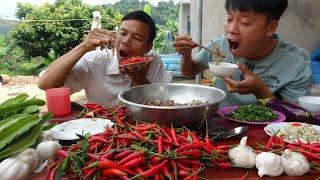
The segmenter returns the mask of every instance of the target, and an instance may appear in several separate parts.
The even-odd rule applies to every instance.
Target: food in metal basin
[[[192,106],[204,104],[205,103],[200,100],[192,100],[191,102],[183,103],[177,103],[173,100],[170,99],[166,100],[144,100],[143,99],[142,104],[146,105],[157,106]]]

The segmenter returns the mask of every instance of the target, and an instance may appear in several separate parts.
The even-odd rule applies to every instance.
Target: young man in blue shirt
[[[292,102],[297,102],[297,97],[310,94],[311,88],[311,79],[310,58],[307,52],[303,49],[290,43],[280,40],[275,33],[278,26],[279,20],[288,5],[288,0],[226,0],[225,6],[227,13],[227,19],[225,23],[225,35],[218,38],[214,38],[208,46],[208,48],[218,47],[226,57],[223,61],[238,64],[240,71],[231,77],[227,77],[223,79],[217,79],[216,87],[230,92],[227,96],[226,100],[221,106],[237,104],[248,104],[257,102],[257,99],[270,98],[276,98]],[[185,76],[192,77],[208,68],[208,61],[215,61],[215,57],[210,52],[202,50],[192,58],[191,51],[197,45],[192,42],[192,38],[186,35],[175,38],[174,47],[182,56],[181,69]]]

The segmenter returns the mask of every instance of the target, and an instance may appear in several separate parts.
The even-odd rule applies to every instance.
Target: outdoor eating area
[[[50,50],[51,56],[42,55],[47,58],[35,83],[37,88],[44,96],[33,95],[21,86],[8,88],[8,98],[0,102],[0,180],[45,180],[73,179],[96,180],[154,180],[256,179],[320,179],[320,92],[314,93],[315,87],[319,88],[319,75],[320,51],[315,49],[314,37],[310,38],[318,26],[301,17],[295,18],[302,6],[304,14],[314,7],[306,2],[302,5],[287,0],[261,1],[231,0],[219,1],[199,0],[181,1],[177,6],[179,11],[179,22],[164,18],[166,25],[171,27],[170,32],[158,26],[151,12],[154,8],[147,3],[142,10],[131,9],[122,14],[106,9],[111,13],[110,18],[104,8],[109,6],[93,7],[85,11],[79,1],[79,12],[93,14],[91,29],[86,28],[79,37],[70,29],[65,35],[81,40],[70,43],[52,42],[48,47],[58,44],[65,46]],[[62,1],[57,1],[52,7],[47,4],[41,10],[54,9],[60,18]],[[297,40],[295,31],[308,32],[304,41],[288,42],[282,39]],[[61,20],[35,20],[46,27]],[[63,20],[70,23],[89,20],[75,17]],[[42,38],[40,42],[49,42],[60,38],[59,31],[50,40]],[[85,101],[75,100],[71,96],[81,92]],[[22,18],[22,23],[33,22],[29,14],[26,20]],[[75,9],[71,0],[65,9]],[[124,1],[120,1],[119,7],[125,9]],[[46,29],[41,36],[48,37]],[[173,53],[160,54],[159,50]],[[282,14],[286,23],[280,21]]]

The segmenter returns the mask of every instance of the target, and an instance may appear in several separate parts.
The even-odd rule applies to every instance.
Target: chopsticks
[[[220,48],[216,48],[216,51],[214,51],[204,46],[193,41],[192,41],[194,44],[208,51],[212,54],[218,57],[218,59],[221,58],[225,58],[226,56],[220,53],[222,52],[218,49]]]

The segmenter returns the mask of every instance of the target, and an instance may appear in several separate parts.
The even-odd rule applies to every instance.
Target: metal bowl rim
[[[123,102],[127,104],[150,109],[165,109],[169,110],[182,109],[187,109],[204,107],[214,105],[213,103],[203,103],[199,105],[181,106],[154,106],[141,104],[132,102],[127,100],[123,98],[123,94],[128,91],[144,86],[159,86],[163,85],[178,86],[189,86],[205,88],[220,91],[218,92],[222,93],[222,97],[221,100],[214,102],[217,104],[219,104],[226,99],[226,94],[223,90],[213,87],[202,85],[196,84],[178,83],[154,83],[152,84],[148,84],[131,87],[131,88],[123,90],[118,94],[118,99]]]

